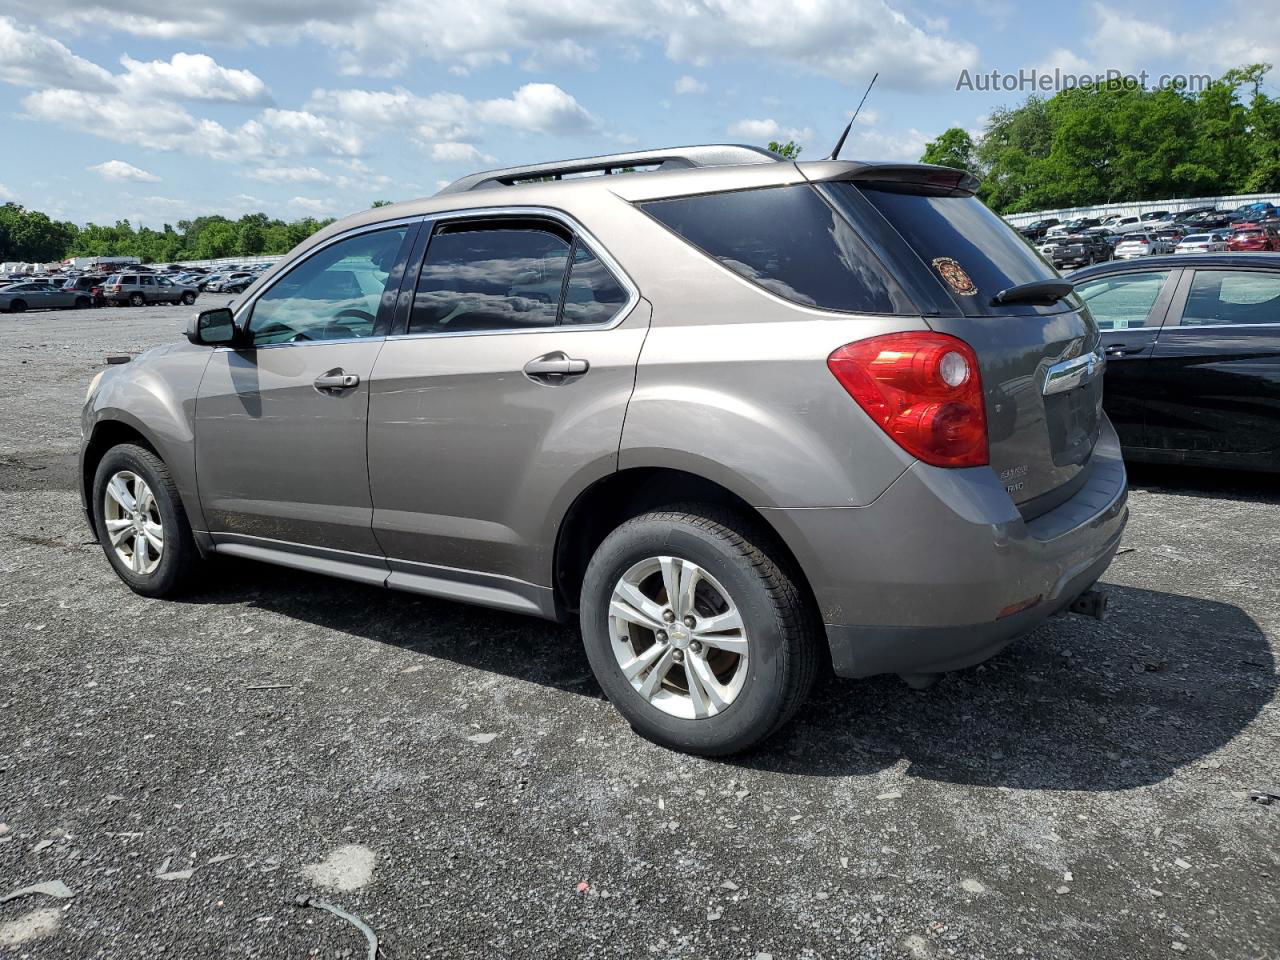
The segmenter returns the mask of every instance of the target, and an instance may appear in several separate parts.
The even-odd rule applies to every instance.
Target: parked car
[[[1079,234],[1091,228],[1101,226],[1101,221],[1096,218],[1079,218],[1057,224],[1049,228],[1045,234],[1046,238]]]
[[[1126,457],[1134,460],[1280,471],[1280,254],[1208,253],[1093,266],[1070,275],[1101,331],[1107,359],[1104,407],[1117,428]]]
[[[1057,225],[1060,221],[1056,218],[1046,218],[1034,222],[1023,227],[1019,231],[1021,234],[1029,239],[1035,240],[1043,238],[1050,228]]]
[[[1240,206],[1230,213],[1231,223],[1257,222],[1264,219],[1276,216],[1277,210],[1275,206],[1269,202],[1257,202]]]
[[[254,558],[405,590],[580,622],[589,663],[607,695],[639,733],[677,749],[713,755],[746,749],[776,731],[802,704],[820,658],[842,676],[902,673],[915,685],[982,659],[1060,610],[1099,608],[1091,587],[1111,561],[1126,521],[1125,476],[1114,432],[1101,414],[1099,334],[1063,279],[975,196],[976,177],[941,166],[783,161],[758,148],[713,145],[471,174],[431,198],[362,211],[308,238],[247,298],[193,317],[187,342],[105,369],[90,386],[82,420],[84,500],[110,565],[135,592],[162,597],[178,589],[201,553]],[[683,169],[563,179],[563,174],[668,162],[674,154]]]
[[[219,292],[224,293],[242,293],[258,279],[258,274],[255,273],[237,278],[224,281],[219,285]]]
[[[1180,254],[1191,253],[1220,252],[1226,251],[1228,247],[1226,234],[1215,232],[1200,234],[1189,234],[1176,244],[1175,252]]]
[[[63,289],[80,293],[88,298],[89,304],[79,304],[83,306],[101,306],[105,304],[102,288],[106,278],[100,275],[84,274],[67,279],[63,283]]]
[[[1166,218],[1170,216],[1170,211],[1162,210],[1150,211],[1140,215],[1140,219],[1144,224],[1153,221],[1158,221]]]
[[[1103,238],[1090,234],[1078,234],[1064,237],[1047,237],[1038,249],[1058,270],[1067,267],[1077,267],[1104,261],[1112,257],[1112,248]]]
[[[1174,246],[1172,242],[1158,238],[1155,234],[1139,233],[1129,233],[1124,235],[1115,248],[1114,255],[1116,259],[1125,259],[1173,252]]]
[[[129,305],[134,307],[158,303],[179,303],[190,305],[195,302],[198,292],[195,286],[175,284],[166,277],[132,273],[111,275],[104,284],[103,293],[105,301],[115,306]]]
[[[1117,217],[1115,220],[1106,225],[1114,232],[1120,234],[1125,234],[1144,231],[1148,228],[1146,222],[1137,216]]]
[[[20,313],[27,310],[68,308],[78,306],[88,306],[90,302],[88,297],[73,291],[67,291],[46,281],[23,281],[0,286],[0,309],[12,313]]]
[[[1228,243],[1228,250],[1235,252],[1253,252],[1280,251],[1280,235],[1275,228],[1265,227],[1255,224],[1241,224],[1234,229],[1230,236]]]
[[[209,292],[231,292],[226,290],[227,284],[235,284],[242,280],[253,279],[254,275],[247,271],[235,271],[222,274],[212,279],[202,288]]]

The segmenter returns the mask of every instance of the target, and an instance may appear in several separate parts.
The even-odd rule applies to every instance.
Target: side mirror
[[[231,310],[225,306],[201,311],[190,320],[185,334],[190,342],[197,345],[214,346],[231,346],[236,344],[240,335]]]

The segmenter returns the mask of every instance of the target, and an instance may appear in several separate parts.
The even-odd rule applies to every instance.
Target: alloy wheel
[[[670,556],[657,556],[636,563],[621,576],[613,590],[609,612],[610,644],[624,677],[641,697],[666,714],[685,719],[705,719],[726,710],[741,692],[747,677],[749,642],[740,611],[726,589],[705,570],[690,561]]]
[[[145,575],[153,573],[162,561],[164,546],[164,531],[159,505],[146,481],[136,473],[127,470],[115,473],[108,482],[105,489],[103,508],[104,523],[111,547],[122,564],[134,574]]]

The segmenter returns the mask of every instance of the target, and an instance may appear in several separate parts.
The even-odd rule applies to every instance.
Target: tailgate
[[[1103,360],[1097,352],[1099,335],[1089,313],[1074,295],[1050,304],[996,303],[993,298],[1003,290],[1038,281],[1059,279],[1059,275],[1024,238],[965,189],[940,189],[932,183],[908,183],[900,174],[893,182],[864,181],[839,185],[859,192],[905,242],[919,260],[919,279],[946,291],[939,299],[955,306],[925,317],[931,328],[967,341],[978,355],[986,401],[991,465],[1026,517],[1035,516],[1069,497],[1082,482],[1100,431]]]

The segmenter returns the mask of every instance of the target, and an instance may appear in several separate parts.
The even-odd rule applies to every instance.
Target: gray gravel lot
[[[1280,622],[1280,498],[1274,478],[1167,471],[1135,475],[1127,548],[1111,568],[1112,619],[1058,618],[987,664],[914,694],[895,678],[825,682],[797,723],[757,754],[718,763],[669,753],[636,738],[600,696],[572,628],[245,563],[208,565],[206,588],[182,603],[142,600],[116,580],[82,522],[72,474],[85,384],[108,352],[134,352],[176,337],[190,307],[0,315],[0,892],[61,879],[73,899],[34,895],[0,905],[0,957],[363,957],[364,937],[344,919],[292,902],[313,893],[360,916],[379,934],[385,958],[476,957],[1280,957],[1280,805],[1250,800],[1253,789],[1280,794],[1276,653]]]

